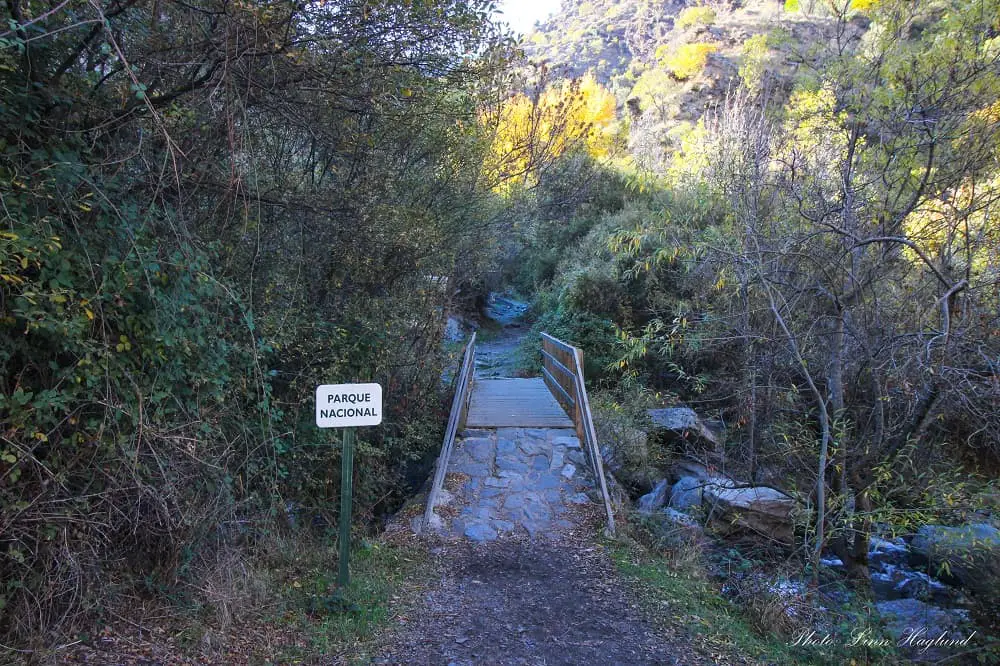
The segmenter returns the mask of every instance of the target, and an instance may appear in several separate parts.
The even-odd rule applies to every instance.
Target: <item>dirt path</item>
[[[380,664],[446,664],[458,666],[477,664],[515,665],[632,665],[680,663],[677,649],[650,627],[642,613],[628,600],[609,557],[587,539],[564,534],[557,540],[503,539],[478,545],[465,541],[437,549],[437,578],[417,611],[375,663]]]
[[[476,378],[514,377],[516,368],[516,352],[521,342],[530,329],[521,319],[527,310],[528,304],[505,295],[494,294],[490,296],[487,308],[487,314],[500,328],[498,332],[484,331],[480,336],[480,340],[476,346]]]

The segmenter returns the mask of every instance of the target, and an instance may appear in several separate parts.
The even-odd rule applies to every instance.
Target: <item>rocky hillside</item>
[[[703,115],[742,79],[753,90],[765,89],[783,99],[804,54],[833,43],[833,18],[821,14],[800,12],[797,3],[753,0],[737,6],[727,3],[700,4],[687,0],[565,0],[562,10],[525,38],[524,51],[535,62],[545,62],[557,75],[576,77],[589,71],[615,94],[620,108],[619,116],[629,123],[629,150],[640,165],[662,173],[670,156],[682,147],[684,137]],[[858,39],[868,27],[863,19],[850,24],[852,32],[847,39]]]
[[[546,60],[554,66],[565,69],[570,76],[579,76],[591,69],[604,85],[627,72],[633,60],[641,60],[654,52],[657,44],[661,43],[672,30],[676,17],[688,4],[685,0],[564,0],[561,11],[525,38],[525,50],[532,59]]]

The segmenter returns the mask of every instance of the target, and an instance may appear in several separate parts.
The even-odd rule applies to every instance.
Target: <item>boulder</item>
[[[647,435],[644,431],[614,422],[598,422],[598,440],[601,444],[600,451],[606,470],[611,472],[618,480],[626,486],[643,493],[650,491],[660,477],[658,471],[650,465],[650,458]]]
[[[991,598],[1000,596],[1000,530],[986,523],[980,523],[956,527],[948,527],[936,525],[924,525],[910,543],[914,564],[928,564],[932,574],[937,574],[943,565],[945,569],[940,577],[947,582],[955,582],[978,594]]]
[[[638,511],[642,513],[651,513],[661,508],[666,504],[667,498],[670,493],[670,486],[666,479],[661,479],[654,487],[651,492],[639,498],[638,503]]]
[[[670,407],[672,408],[650,409],[646,411],[655,427],[672,432],[685,439],[693,435],[697,436],[715,446],[720,446],[724,439],[724,434],[717,424],[712,424],[700,418],[695,411],[687,407]]]
[[[878,568],[884,565],[901,566],[909,559],[909,551],[904,541],[899,538],[889,540],[876,536],[870,538],[868,553],[868,563],[871,568]]]
[[[700,506],[702,501],[702,488],[705,482],[703,479],[691,476],[681,477],[672,487],[669,502],[670,509],[684,510],[694,506]]]
[[[763,537],[784,544],[791,544],[793,540],[793,512],[796,504],[792,498],[775,489],[761,486],[741,488],[733,487],[735,484],[728,480],[717,481],[708,484],[702,489],[703,502],[711,508],[710,517],[716,529],[725,534],[744,533]]]
[[[712,475],[708,469],[704,464],[690,460],[682,460],[672,465],[672,471],[676,478],[689,477],[693,477],[697,479],[707,479]]]

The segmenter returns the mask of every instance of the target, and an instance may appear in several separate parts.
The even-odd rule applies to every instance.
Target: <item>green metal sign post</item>
[[[343,449],[342,454],[342,472],[340,493],[341,505],[340,511],[338,588],[345,589],[349,584],[349,562],[353,484],[353,462],[356,434],[355,428],[349,427],[344,430],[342,438]]]
[[[382,389],[378,383],[348,384],[322,385],[316,388],[316,423],[319,428],[343,428],[342,441],[342,471],[340,493],[338,587],[342,592],[350,583],[349,566],[353,486],[353,467],[356,438],[356,427],[379,425],[382,420]]]

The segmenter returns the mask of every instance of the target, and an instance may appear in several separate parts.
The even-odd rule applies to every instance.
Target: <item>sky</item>
[[[515,32],[526,33],[530,31],[536,21],[543,20],[553,13],[558,12],[562,0],[500,0],[498,7],[503,13],[499,19],[508,23]]]

